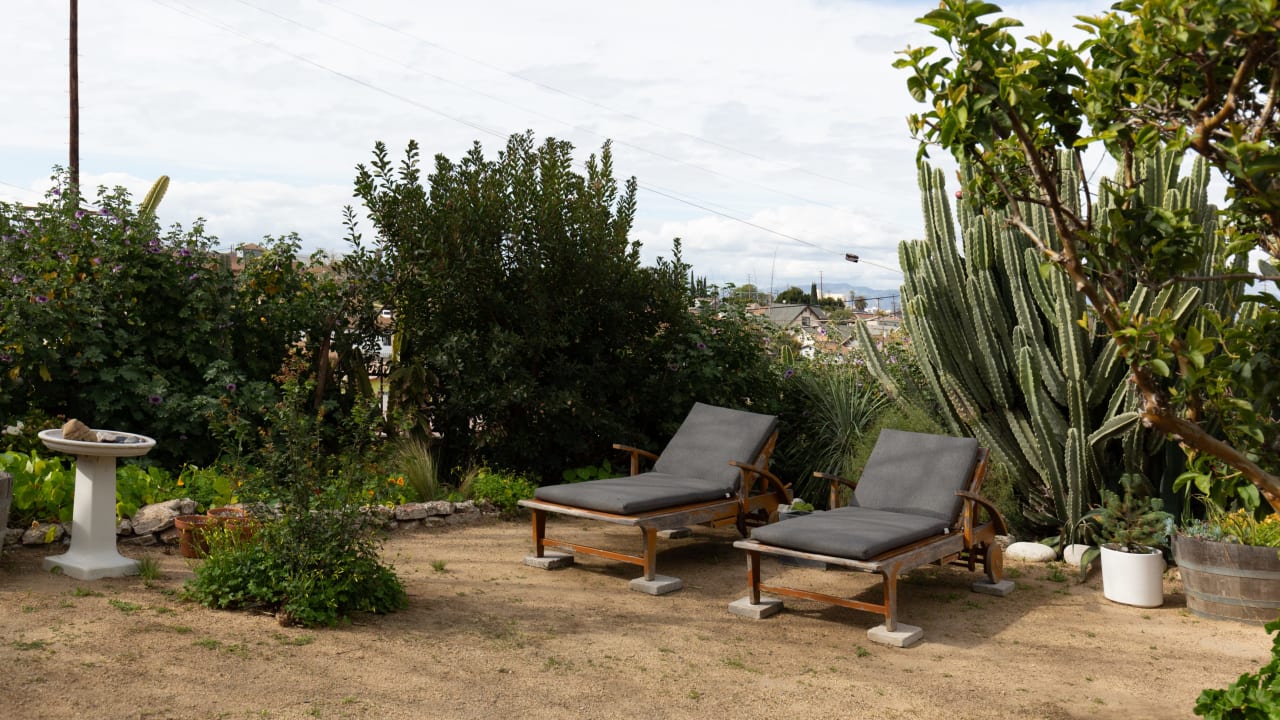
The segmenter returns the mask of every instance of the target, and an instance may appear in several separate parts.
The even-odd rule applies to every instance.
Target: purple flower
[[[796,374],[796,370],[793,368],[788,368],[784,371],[783,378],[788,379],[792,377]]]
[[[188,281],[193,281],[197,279],[198,278],[198,274],[197,273],[193,273],[188,277]]]
[[[52,192],[54,196],[59,197],[63,194],[61,190],[57,188],[53,188]]]
[[[77,223],[73,222],[69,224],[69,228],[73,230],[79,230],[81,226]]]
[[[163,403],[163,398],[159,395],[151,395],[148,399],[149,403],[154,406],[157,406]]]
[[[112,214],[109,210],[108,208],[104,207],[100,209],[99,214],[103,216],[111,216]]]
[[[707,348],[706,344],[704,342],[700,341],[696,344],[696,348],[701,351],[706,350]]]
[[[191,255],[191,251],[186,247],[180,249],[178,254],[183,257],[188,257]]]
[[[18,284],[25,280],[25,276],[20,273],[16,273],[11,276],[11,280],[13,284]]]
[[[147,248],[147,252],[153,254],[157,254],[161,252],[160,248],[152,246]]]
[[[65,253],[61,251],[57,251],[56,253],[57,257],[61,260],[66,260],[68,257]]]
[[[236,391],[237,387],[236,383],[228,383],[226,386],[226,390],[228,393],[232,393]]]
[[[114,273],[118,272],[122,269],[122,265],[118,264],[112,268],[112,272]]]
[[[12,362],[12,355],[5,353],[0,353],[0,362],[7,363]]]
[[[91,264],[95,266],[100,265],[101,263],[101,258],[99,257],[95,257],[91,259]]]
[[[83,210],[77,210],[74,214],[75,219],[80,219],[84,217],[88,213]]]
[[[47,303],[50,299],[44,295],[37,295],[34,299],[36,303],[42,304]]]

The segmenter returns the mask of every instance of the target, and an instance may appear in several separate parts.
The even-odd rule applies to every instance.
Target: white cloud
[[[658,0],[643,3],[551,2],[418,3],[407,0],[154,0],[101,0],[80,5],[82,167],[87,179],[120,176],[139,196],[160,173],[174,178],[160,216],[185,223],[201,215],[228,245],[296,230],[308,246],[342,250],[341,207],[350,203],[355,164],[367,161],[374,141],[385,140],[397,160],[410,137],[420,142],[427,167],[436,152],[457,158],[477,138],[494,154],[508,134],[529,129],[573,141],[584,157],[613,137],[616,174],[831,250],[825,252],[651,193],[642,193],[635,229],[648,258],[669,253],[670,237],[681,236],[696,273],[723,280],[806,284],[819,273],[861,285],[895,287],[895,274],[842,261],[842,251],[896,267],[895,242],[921,234],[911,141],[903,117],[919,108],[905,92],[905,74],[890,67],[899,48],[933,41],[912,19],[935,6],[934,2],[750,0],[735,3]],[[66,4],[20,3],[8,8],[0,32],[0,54],[23,72],[6,75],[6,111],[0,119],[0,197],[30,202],[43,193],[50,166],[66,163]],[[1010,4],[1006,14],[1027,19],[1027,32],[1071,26],[1073,15],[1102,9],[1086,2]]]

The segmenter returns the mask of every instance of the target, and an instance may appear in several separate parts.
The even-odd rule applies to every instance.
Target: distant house
[[[828,322],[827,316],[819,307],[808,305],[775,304],[764,307],[760,307],[750,310],[753,314],[765,317],[778,326],[793,331],[799,329],[811,328],[815,330]]]

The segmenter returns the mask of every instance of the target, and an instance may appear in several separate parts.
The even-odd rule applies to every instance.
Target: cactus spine
[[[928,385],[952,428],[965,430],[994,451],[1013,470],[1026,515],[1034,522],[1071,533],[1106,478],[1121,471],[1160,472],[1160,457],[1153,455],[1160,438],[1152,438],[1137,424],[1136,403],[1114,341],[1096,332],[1082,297],[1056,268],[1042,268],[1042,256],[999,212],[975,212],[966,201],[957,204],[960,243],[941,171],[922,165],[920,177],[926,238],[900,244],[905,327],[913,342]],[[1212,208],[1207,204],[1208,168],[1198,160],[1189,176],[1178,179],[1179,158],[1156,157],[1142,166],[1144,199],[1171,209],[1188,209],[1205,228],[1205,276],[1212,267],[1215,243]],[[1140,286],[1130,295],[1130,308],[1145,313],[1172,312],[1175,318],[1195,316],[1188,311],[1201,302],[1227,300],[1210,293],[1223,291],[1181,284],[1154,293]],[[1043,238],[1056,242],[1046,211],[1027,205],[1021,214]],[[868,332],[858,329],[870,370],[887,379]],[[1110,196],[1103,192],[1094,217],[1105,220]],[[1078,189],[1078,167],[1066,181]],[[886,384],[892,394],[903,390]],[[1068,155],[1061,161],[1074,167]]]

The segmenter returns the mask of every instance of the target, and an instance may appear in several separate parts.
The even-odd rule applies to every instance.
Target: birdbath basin
[[[155,446],[155,440],[139,434],[102,430],[98,431],[101,442],[63,439],[61,428],[38,432],[39,439],[52,451],[76,455],[76,476],[73,503],[73,516],[70,548],[65,554],[44,558],[45,569],[60,568],[64,574],[82,580],[138,574],[138,562],[120,555],[116,548],[116,458],[142,456]]]

